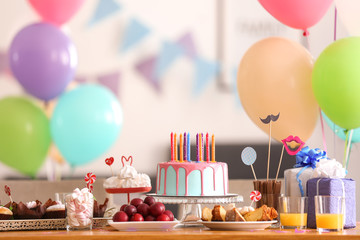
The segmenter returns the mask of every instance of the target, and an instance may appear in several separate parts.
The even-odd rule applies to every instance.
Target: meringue
[[[151,183],[150,178],[147,174],[142,173],[138,173],[135,168],[131,166],[125,165],[120,171],[120,172],[117,176],[113,176],[109,178],[106,179],[103,184],[104,188],[128,188],[147,187],[151,187]]]

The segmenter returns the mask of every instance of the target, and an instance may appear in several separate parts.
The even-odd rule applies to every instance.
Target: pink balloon
[[[57,25],[61,25],[69,20],[80,8],[85,0],[28,0],[32,6],[42,18],[44,21],[52,23]]]
[[[333,2],[333,0],[258,0],[260,3],[271,15],[284,24],[290,27],[303,30],[306,32],[308,28],[309,28],[316,24],[325,14],[330,6]]]

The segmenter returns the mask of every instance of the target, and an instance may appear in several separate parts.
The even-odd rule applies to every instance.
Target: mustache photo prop
[[[268,115],[265,119],[260,118],[260,120],[265,124],[269,124],[272,120],[272,122],[276,122],[278,119],[280,115],[280,114],[279,112],[276,116],[272,114]]]

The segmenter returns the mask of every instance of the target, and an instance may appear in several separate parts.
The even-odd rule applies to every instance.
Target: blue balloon
[[[107,89],[101,86],[92,84],[86,84],[66,93],[60,97],[53,113],[50,124],[52,138],[63,156],[72,167],[87,164],[107,151],[116,140],[122,128],[123,120],[123,113],[120,105],[116,97]]]
[[[328,125],[335,133],[335,134],[343,140],[345,141],[346,139],[346,134],[347,130],[346,129],[339,126],[335,124],[322,112],[322,115]],[[357,128],[353,130],[353,132],[351,142],[354,143],[360,142],[360,128]]]

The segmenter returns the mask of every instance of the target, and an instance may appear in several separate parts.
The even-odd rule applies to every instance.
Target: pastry
[[[46,219],[50,219],[65,218],[65,205],[58,201],[53,201],[50,199],[42,206],[44,206],[46,210],[44,215],[43,218]]]
[[[225,221],[234,221],[238,222],[239,221],[244,222],[245,220],[244,218],[240,213],[237,208],[232,208],[234,209],[228,210],[227,209],[226,213]]]
[[[200,218],[204,221],[211,221],[212,219],[212,209],[208,208],[209,207],[204,207],[202,211],[202,218]]]
[[[261,207],[254,210],[245,214],[244,217],[246,221],[270,221],[277,217],[277,212],[274,208],[270,208],[266,206],[268,205],[262,205]]]
[[[243,216],[249,212],[256,210],[252,207],[250,206],[245,206],[241,208],[238,208],[239,211],[242,216],[243,214]]]
[[[210,220],[215,221],[225,221],[226,214],[226,210],[221,205],[218,205],[214,206],[214,207],[212,211],[212,219]]]
[[[6,207],[0,206],[0,220],[8,220],[12,218],[13,217],[13,213],[10,209]]]

